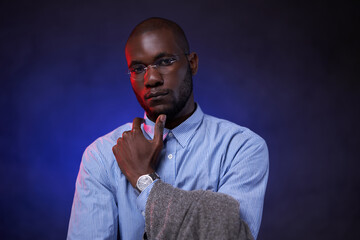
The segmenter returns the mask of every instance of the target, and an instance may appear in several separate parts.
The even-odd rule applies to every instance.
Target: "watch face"
[[[142,191],[153,182],[152,178],[151,177],[147,175],[144,175],[140,177],[137,183],[137,187]]]

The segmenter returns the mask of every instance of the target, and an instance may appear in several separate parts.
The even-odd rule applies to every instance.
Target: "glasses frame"
[[[153,63],[148,65],[142,64],[138,64],[146,66],[144,68],[145,71],[142,73],[140,73],[144,75],[139,79],[134,78],[131,76],[132,74],[130,69],[128,69],[128,74],[130,78],[136,81],[142,80],[150,67],[151,67],[158,70],[159,74],[164,75],[163,73],[160,73],[158,68],[161,67],[168,67],[172,66],[172,64],[180,60],[178,59],[172,59],[170,64],[166,66],[159,66],[159,64]],[[169,57],[179,57],[183,55],[187,56],[190,54],[186,53],[182,53],[184,54],[175,54],[167,56]],[[163,58],[158,58],[160,59],[155,60],[155,62],[160,60]],[[166,57],[165,55],[164,57]],[[187,60],[188,62],[188,59]]]

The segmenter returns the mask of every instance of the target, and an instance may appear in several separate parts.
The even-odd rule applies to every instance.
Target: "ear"
[[[198,55],[194,52],[193,52],[188,55],[187,54],[189,65],[190,63],[190,67],[191,69],[192,75],[195,75],[197,73],[198,67]]]

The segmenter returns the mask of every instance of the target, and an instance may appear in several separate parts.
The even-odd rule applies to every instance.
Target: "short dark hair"
[[[146,32],[152,31],[160,29],[167,29],[171,31],[174,35],[178,45],[183,50],[185,54],[189,54],[189,44],[184,32],[182,28],[176,23],[170,20],[163,18],[157,17],[153,17],[145,20],[141,22],[133,29],[128,38],[126,45],[132,37],[142,34]]]

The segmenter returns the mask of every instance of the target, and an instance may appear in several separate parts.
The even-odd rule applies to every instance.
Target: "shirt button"
[[[173,157],[172,153],[171,155],[170,153],[168,156],[169,159],[172,159]]]
[[[168,137],[173,137],[173,133],[171,132],[170,131],[168,135],[170,136]]]

